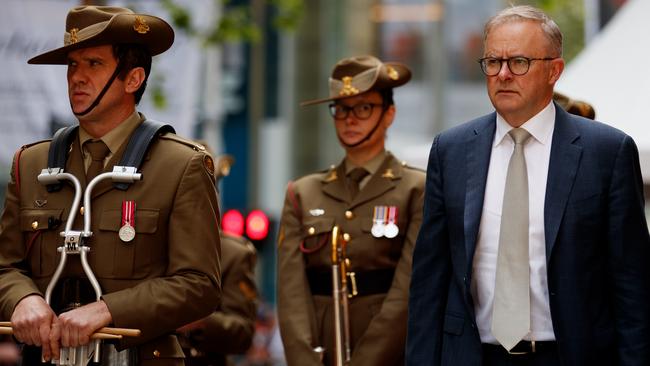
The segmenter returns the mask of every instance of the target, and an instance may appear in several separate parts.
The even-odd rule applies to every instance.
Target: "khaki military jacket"
[[[256,261],[256,251],[252,243],[242,237],[237,237],[222,233],[221,237],[222,301],[219,309],[204,319],[204,327],[193,331],[188,334],[181,334],[181,340],[187,357],[186,364],[190,366],[222,366],[229,365],[226,358],[227,354],[240,354],[246,352],[251,344],[255,330],[255,326],[257,306],[257,289],[254,272]]]
[[[404,351],[406,335],[407,305],[413,248],[421,222],[425,173],[397,161],[389,152],[380,167],[351,202],[348,196],[345,181],[345,162],[329,171],[306,176],[290,184],[285,200],[278,243],[278,312],[280,329],[289,366],[323,365],[313,348],[320,346],[326,349],[324,363],[331,366],[334,338],[332,296],[312,295],[306,272],[311,271],[331,271],[331,251],[330,234],[334,225],[338,225],[342,232],[349,234],[348,253],[351,272],[394,269],[394,275],[387,293],[353,297],[350,301],[350,317],[352,356],[350,365],[399,365],[404,363]],[[384,237],[376,238],[371,234],[375,206],[396,206],[398,210],[397,223],[400,233],[392,239]],[[311,250],[323,244],[323,240],[327,243],[319,250],[306,255],[299,247]]]
[[[219,304],[221,294],[220,287],[218,205],[212,170],[207,169],[212,160],[202,147],[168,133],[153,142],[141,167],[142,179],[125,191],[115,189],[110,181],[102,181],[93,191],[91,210],[91,230],[89,262],[100,284],[115,327],[136,328],[143,330],[140,337],[126,337],[117,344],[118,349],[137,347],[141,364],[164,365],[182,365],[183,352],[173,331],[180,326],[207,315]],[[47,166],[49,140],[24,147],[15,155],[10,182],[7,187],[5,206],[0,223],[0,317],[9,320],[17,303],[28,294],[43,294],[59,262],[57,248],[63,241],[59,234],[64,229],[74,194],[72,185],[66,183],[59,192],[50,193],[36,180],[40,171]],[[121,225],[121,205],[126,200],[136,201],[135,238],[126,244],[117,236]],[[71,146],[65,170],[78,178],[85,189],[85,173],[79,140],[75,139]],[[84,277],[78,256],[71,256],[61,278]],[[126,149],[126,141],[106,165],[105,171],[111,171]],[[82,218],[79,213],[73,229],[82,229]]]

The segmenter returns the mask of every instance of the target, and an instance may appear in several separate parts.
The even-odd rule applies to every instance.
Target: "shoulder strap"
[[[60,128],[54,135],[49,148],[48,157],[48,168],[58,168],[65,169],[65,167],[69,151],[69,148],[73,141],[71,140],[75,137],[78,127],[77,125]],[[48,184],[46,187],[48,192],[50,193],[59,191],[62,187],[62,183],[57,183],[53,184]]]
[[[150,145],[157,136],[166,133],[175,133],[174,128],[170,125],[151,120],[144,120],[131,136],[125,151],[121,159],[118,164],[120,166],[126,166],[135,167],[139,169]],[[121,190],[127,190],[131,183],[114,183],[114,187]]]

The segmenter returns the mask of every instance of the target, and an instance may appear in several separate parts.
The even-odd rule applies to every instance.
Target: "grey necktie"
[[[515,143],[514,151],[509,162],[503,200],[496,273],[496,279],[494,295],[492,325],[492,333],[499,343],[509,351],[525,336],[530,332],[530,293],[529,248],[529,205],[527,172],[524,151],[524,145],[530,137],[529,133],[521,128],[514,128],[509,133]]]
[[[100,140],[92,141],[87,141],[84,145],[91,157],[91,163],[86,173],[86,181],[89,182],[100,173],[104,170],[104,161],[106,157],[110,151],[106,144]]]

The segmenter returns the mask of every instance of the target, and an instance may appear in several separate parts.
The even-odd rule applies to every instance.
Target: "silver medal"
[[[399,228],[398,227],[395,223],[391,222],[385,226],[384,232],[384,236],[388,238],[393,238],[397,236],[399,232]]]
[[[383,236],[384,236],[385,229],[385,225],[382,223],[378,222],[374,222],[374,223],[371,229],[371,233],[375,238],[379,238]]]
[[[132,226],[127,223],[119,229],[118,235],[120,239],[124,242],[129,242],[133,240],[136,234],[135,230]]]

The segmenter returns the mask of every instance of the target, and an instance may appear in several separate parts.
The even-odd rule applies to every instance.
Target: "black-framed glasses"
[[[384,105],[380,103],[363,103],[357,104],[353,106],[348,106],[341,104],[335,103],[329,104],[329,110],[332,117],[339,120],[344,119],[348,117],[350,110],[357,119],[362,120],[368,119],[372,114],[375,107]]]
[[[528,72],[532,61],[548,61],[556,59],[556,57],[536,58],[530,58],[522,56],[516,56],[518,57],[506,58],[485,57],[478,60],[479,63],[484,74],[488,76],[496,76],[500,71],[504,62],[506,62],[511,73],[518,76],[524,75]]]

